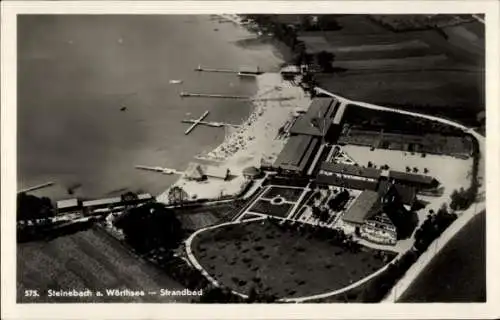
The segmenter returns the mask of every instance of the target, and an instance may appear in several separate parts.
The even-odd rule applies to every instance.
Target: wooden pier
[[[180,95],[182,97],[191,97],[210,98],[219,98],[238,99],[247,100],[251,99],[251,97],[245,96],[232,95],[218,94],[213,94],[197,93],[181,92]]]
[[[237,70],[232,69],[218,68],[212,68],[202,67],[200,64],[198,67],[194,69],[195,71],[202,72],[207,72],[228,73],[233,73],[239,75],[237,76],[246,77],[252,76],[254,77],[256,76],[264,73],[259,68],[259,67],[252,68],[246,67],[242,67]]]
[[[149,166],[140,165],[136,165],[135,168],[138,169],[143,170],[156,172],[169,175],[176,174],[182,174],[182,172],[175,169],[159,167],[160,166],[155,167]]]
[[[204,125],[212,127],[223,127],[227,126],[238,127],[240,126],[223,122],[207,121],[203,121],[203,120],[209,113],[209,111],[205,111],[205,112],[200,118],[196,119],[189,119],[183,120],[180,122],[185,123],[191,123],[192,125],[187,129],[185,133],[186,135],[190,133],[197,125]]]
[[[193,121],[191,126],[185,131],[185,135],[188,135],[196,126],[202,122],[205,117],[209,114],[209,113],[208,109],[201,117],[196,120]]]
[[[48,187],[53,186],[55,183],[51,181],[46,183],[45,183],[31,187],[23,189],[17,192],[20,193],[24,193],[37,190]]]

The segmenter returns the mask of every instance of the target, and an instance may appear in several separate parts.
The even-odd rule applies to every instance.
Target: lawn
[[[263,198],[271,199],[277,196],[279,196],[283,198],[287,201],[294,202],[298,200],[303,191],[303,189],[290,188],[278,187],[270,187],[263,196]]]
[[[258,200],[249,210],[249,211],[257,213],[262,213],[270,215],[282,217],[286,217],[290,211],[293,205],[288,203],[272,204],[270,201],[266,200]]]
[[[252,287],[262,292],[280,297],[298,297],[318,294],[342,288],[363,278],[384,266],[384,259],[374,250],[364,247],[358,252],[353,252],[332,243],[332,238],[326,237],[320,238],[317,231],[298,230],[291,227],[287,228],[269,220],[263,220],[221,227],[200,233],[193,241],[193,252],[198,261],[208,272],[212,276],[223,285],[241,293],[248,294]],[[387,255],[387,260],[393,257]]]

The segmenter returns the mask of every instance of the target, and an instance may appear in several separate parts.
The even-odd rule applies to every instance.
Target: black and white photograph
[[[208,11],[157,12],[137,10],[79,11],[77,1],[70,12],[48,10],[58,1],[39,9],[30,1],[10,18],[15,54],[8,112],[2,88],[2,114],[14,112],[12,137],[15,145],[5,152],[4,135],[7,131],[2,118],[2,223],[6,214],[12,222],[1,227],[12,235],[11,279],[15,286],[9,299],[22,306],[84,304],[237,304],[319,304],[325,306],[411,305],[417,309],[429,303],[485,304],[492,302],[487,261],[487,244],[490,231],[498,232],[498,217],[487,216],[486,185],[499,174],[486,169],[486,153],[499,147],[486,140],[487,125],[494,100],[487,99],[487,89],[496,91],[486,72],[498,75],[498,69],[487,69],[488,13],[479,6],[476,11],[447,6],[444,11],[421,12],[343,12],[332,5],[328,12],[302,2],[301,12],[238,10],[237,4],[225,12],[208,7]],[[10,199],[12,211],[4,212],[4,197]],[[6,164],[3,157],[11,150],[13,162]],[[3,180],[14,177],[8,190]],[[408,8],[420,2],[406,0]]]

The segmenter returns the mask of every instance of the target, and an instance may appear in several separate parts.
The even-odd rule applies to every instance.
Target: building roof
[[[220,166],[215,166],[207,165],[201,167],[203,174],[209,177],[214,177],[218,178],[225,179],[228,177],[228,168]]]
[[[318,138],[310,136],[301,135],[297,136],[291,136],[283,149],[276,160],[273,166],[288,170],[296,170],[303,171],[317,147],[319,142]]]
[[[93,200],[85,201],[82,203],[83,207],[89,207],[103,205],[107,205],[121,203],[122,201],[121,197],[112,197],[114,198],[109,198]]]
[[[290,133],[315,136],[325,136],[332,123],[332,119],[336,110],[338,102],[335,98],[315,98],[311,103],[306,113],[298,117],[290,129]]]
[[[79,202],[78,199],[74,198],[73,199],[69,199],[57,201],[57,209],[64,209],[68,208],[75,207],[79,206]]]
[[[358,179],[343,178],[343,179],[337,176],[333,175],[320,174],[317,175],[316,182],[320,184],[324,184],[338,186],[347,188],[351,189],[364,190],[377,190],[378,181],[370,181]]]
[[[184,172],[185,172],[184,175],[189,179],[202,179],[204,175],[203,171],[200,164],[192,162],[188,164],[188,166]]]
[[[379,195],[383,196],[389,192],[391,187],[393,187],[399,196],[402,203],[406,205],[413,205],[416,197],[416,189],[415,187],[394,183],[394,184],[386,180],[382,180],[384,181],[380,181],[378,188]]]
[[[364,190],[359,196],[351,206],[346,212],[343,217],[343,221],[352,223],[361,224],[367,219],[374,215],[378,206],[379,202],[379,195],[377,192],[369,190]]]
[[[429,184],[429,185],[433,183],[435,179],[433,177],[424,175],[409,173],[398,171],[389,171],[389,178],[401,181],[412,183],[425,184]]]
[[[251,167],[248,167],[243,170],[243,174],[248,176],[252,176],[252,177],[256,176],[260,174],[260,170],[257,168],[253,166],[249,166]]]
[[[145,194],[140,194],[137,196],[139,200],[145,200],[152,199],[153,197],[152,195],[148,193],[143,193]]]
[[[344,174],[369,178],[378,179],[383,171],[378,169],[372,168],[366,168],[358,166],[340,163],[323,162],[321,165],[321,170]]]

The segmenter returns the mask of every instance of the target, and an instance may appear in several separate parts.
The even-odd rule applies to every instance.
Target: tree
[[[166,208],[162,203],[148,203],[141,206],[135,207],[125,212],[115,220],[115,226],[123,231],[126,241],[133,247],[140,252],[146,252],[152,249],[163,247],[164,248],[172,248],[177,246],[183,235],[182,225],[175,215],[173,210]]]
[[[187,193],[179,186],[173,186],[169,191],[168,197],[169,199],[169,203],[174,204],[182,205],[187,197]]]
[[[406,172],[410,172],[411,170],[412,169],[408,166],[406,166]]]
[[[424,172],[426,175],[429,171],[427,168],[424,168]]]
[[[323,71],[324,72],[332,72],[333,68],[332,63],[334,59],[334,54],[330,52],[324,51],[322,51],[316,54],[316,61]]]
[[[373,167],[373,163],[370,161],[368,161],[367,167],[369,168]]]
[[[19,193],[17,196],[17,220],[27,220],[42,219],[54,216],[54,208],[50,199],[46,197],[38,197],[24,193]]]
[[[315,219],[319,219],[321,214],[321,210],[316,206],[313,206],[312,209],[312,215]]]

